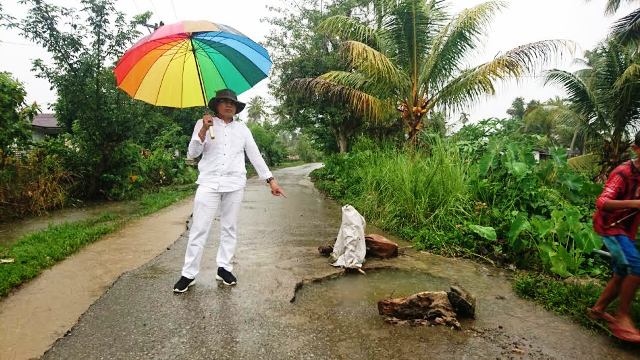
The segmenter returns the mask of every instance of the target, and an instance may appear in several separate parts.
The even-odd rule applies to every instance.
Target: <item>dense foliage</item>
[[[545,149],[550,158],[538,160],[533,157],[541,138],[524,134],[514,135],[513,130],[522,125],[515,121],[494,119],[466,126],[454,136],[447,138],[431,135],[422,136],[419,148],[399,149],[394,145],[379,146],[363,138],[350,154],[330,157],[326,162],[326,166],[313,174],[319,187],[341,202],[351,203],[371,221],[406,238],[413,239],[419,246],[450,254],[464,254],[483,257],[495,262],[548,271],[563,276],[579,274],[599,275],[604,269],[591,251],[602,247],[601,239],[590,229],[594,200],[602,187],[569,167],[565,150],[557,148]]]
[[[79,8],[67,8],[40,1],[24,1],[28,14],[22,19],[5,18],[9,25],[19,29],[26,38],[44,47],[52,58],[50,63],[37,58],[33,64],[37,75],[48,80],[58,95],[53,107],[56,118],[64,133],[35,144],[31,139],[31,121],[40,109],[36,104],[27,106],[24,102],[25,90],[5,72],[0,75],[0,87],[2,166],[0,170],[0,219],[40,212],[86,199],[121,199],[139,196],[143,190],[171,184],[192,182],[196,172],[184,163],[184,151],[194,122],[203,110],[175,110],[156,108],[132,99],[116,88],[112,70],[116,60],[142,33],[137,28],[149,18],[149,12],[128,21],[115,7],[115,2],[110,0],[84,0]]]

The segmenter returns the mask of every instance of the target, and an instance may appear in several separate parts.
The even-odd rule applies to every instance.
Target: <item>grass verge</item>
[[[603,323],[592,320],[586,316],[586,309],[594,305],[603,289],[602,285],[590,282],[584,283],[574,283],[567,281],[560,280],[540,274],[526,273],[522,273],[515,277],[513,284],[514,291],[520,296],[527,299],[535,301],[546,309],[558,314],[564,315],[569,317],[588,328],[601,330],[607,333],[611,333]],[[637,296],[632,305],[632,316],[636,319],[640,318],[640,300]],[[610,306],[609,311],[614,313],[617,306],[617,301]]]
[[[0,297],[6,296],[12,289],[37,276],[44,270],[50,267],[74,253],[84,246],[97,240],[103,236],[117,230],[131,220],[151,214],[180,200],[194,193],[195,186],[189,185],[188,186],[170,187],[164,188],[157,192],[144,194],[138,202],[137,210],[133,214],[128,216],[116,215],[112,213],[104,213],[97,217],[85,220],[49,226],[47,229],[26,235],[8,247],[0,247],[0,258],[14,259],[14,263],[0,264]]]

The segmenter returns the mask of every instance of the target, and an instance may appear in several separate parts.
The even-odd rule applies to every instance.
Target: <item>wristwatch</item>
[[[266,179],[266,182],[269,183],[273,180],[274,180],[274,177],[268,177],[270,178]]]

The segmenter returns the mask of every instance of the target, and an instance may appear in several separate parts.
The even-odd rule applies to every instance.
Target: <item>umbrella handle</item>
[[[209,134],[211,139],[215,139],[214,131],[213,126],[213,125],[209,127]]]

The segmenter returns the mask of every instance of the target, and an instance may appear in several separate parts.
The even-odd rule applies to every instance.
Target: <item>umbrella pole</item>
[[[207,101],[202,79],[201,75],[201,71],[196,54],[195,47],[195,43],[194,45],[193,39],[190,39],[192,47],[192,51],[194,56],[194,60],[196,64],[196,67],[202,95],[203,99],[204,106],[207,106]],[[213,125],[209,129],[210,138],[213,139],[215,138],[213,129]]]

